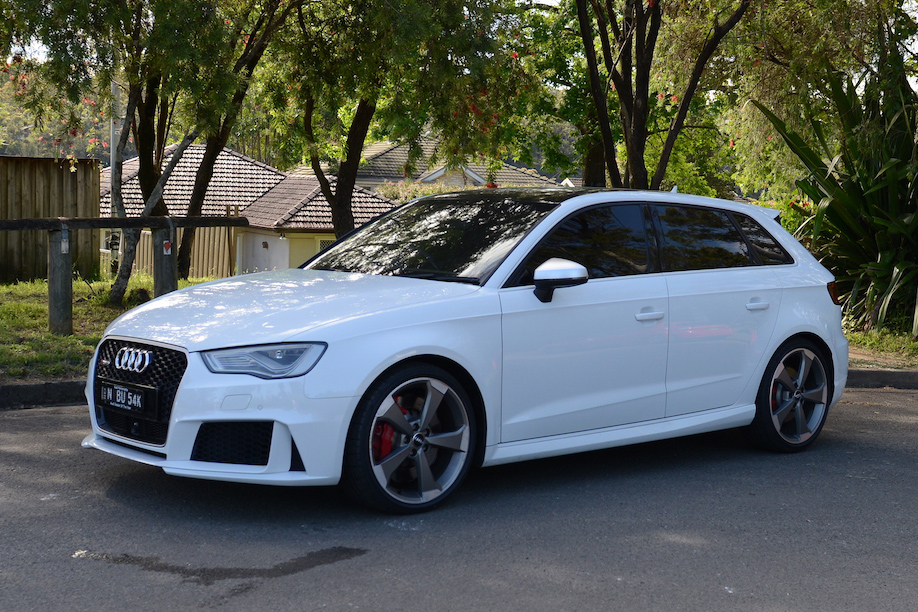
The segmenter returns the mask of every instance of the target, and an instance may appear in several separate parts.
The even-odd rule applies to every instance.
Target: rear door
[[[654,206],[661,234],[661,259],[669,297],[669,347],[666,380],[667,392],[666,417],[704,410],[736,404],[765,353],[774,329],[782,297],[781,283],[774,267],[765,264],[740,230],[740,220],[749,218],[715,209],[677,205]]]

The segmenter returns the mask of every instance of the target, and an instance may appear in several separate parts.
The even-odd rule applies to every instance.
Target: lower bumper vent
[[[215,422],[202,424],[198,432],[192,453],[191,459],[195,461],[248,465],[267,466],[269,457],[273,430],[273,421],[242,421],[238,422]]]

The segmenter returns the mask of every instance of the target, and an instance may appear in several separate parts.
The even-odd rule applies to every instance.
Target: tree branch
[[[722,40],[736,25],[741,19],[753,0],[740,0],[740,4],[722,25],[715,24],[709,37],[695,62],[693,70],[680,102],[676,117],[672,121],[656,170],[650,185],[650,189],[658,189],[663,180],[668,163],[676,140],[687,116],[691,100],[695,93],[706,65]]]
[[[318,153],[317,142],[312,121],[315,110],[315,98],[310,94],[305,101],[303,123],[308,147],[311,166],[320,186],[322,192],[331,207],[334,207],[337,203],[336,194],[332,192],[330,184],[323,170],[322,169]]]
[[[150,196],[146,202],[141,216],[149,216],[156,205],[162,197],[165,185],[173,170],[189,145],[197,138],[199,131],[196,129],[187,134],[181,142],[173,152],[169,162],[159,178]]]
[[[112,173],[111,198],[112,210],[116,216],[122,218],[127,216],[122,197],[122,178],[124,151],[132,128],[138,93],[135,86],[130,86],[128,92],[127,107],[125,111],[124,122],[112,159]]]

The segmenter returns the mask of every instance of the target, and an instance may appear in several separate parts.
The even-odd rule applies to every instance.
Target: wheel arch
[[[802,339],[810,342],[820,349],[826,357],[827,363],[827,378],[830,383],[834,385],[835,365],[836,357],[830,346],[825,342],[823,338],[816,334],[811,332],[799,332],[790,336],[780,343],[774,352],[776,353],[780,348],[793,341]],[[833,394],[836,392],[833,387]]]
[[[378,374],[364,392],[361,400],[375,388],[379,382],[388,376],[394,371],[412,365],[432,365],[442,369],[458,380],[468,394],[473,404],[472,408],[476,419],[475,444],[475,454],[473,458],[473,467],[480,467],[483,461],[487,437],[487,421],[483,395],[475,379],[462,365],[451,359],[439,355],[429,354],[415,355],[394,363]]]

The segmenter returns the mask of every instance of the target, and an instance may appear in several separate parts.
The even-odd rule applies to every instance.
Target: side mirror
[[[585,284],[589,278],[587,269],[582,265],[575,262],[559,258],[551,258],[539,266],[534,272],[535,295],[543,303],[551,302],[555,289]]]

